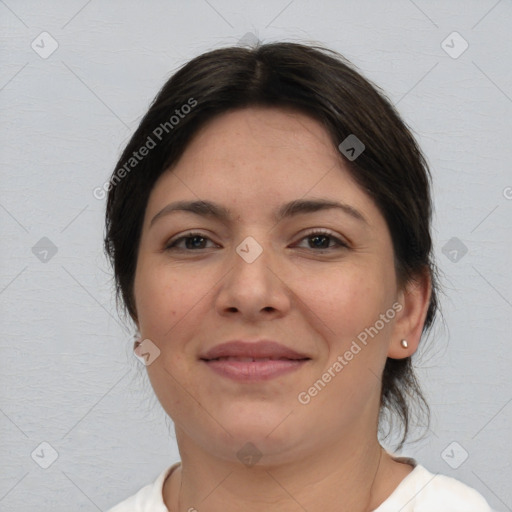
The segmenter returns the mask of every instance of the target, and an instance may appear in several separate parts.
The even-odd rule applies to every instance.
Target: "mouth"
[[[201,359],[209,368],[220,376],[240,382],[247,382],[264,381],[287,375],[292,373],[303,367],[310,358],[292,359],[284,357],[279,358],[261,357],[224,356],[212,359]]]
[[[306,353],[301,353],[290,347],[271,340],[261,340],[253,341],[234,340],[215,346],[199,356],[199,359],[210,369],[222,377],[231,379],[241,382],[263,381],[287,375],[303,367],[311,359]]]
[[[281,357],[277,358],[273,357],[254,357],[246,356],[248,357],[236,356],[223,356],[218,358],[208,359],[201,359],[208,362],[213,361],[230,361],[249,362],[272,361],[303,361],[311,359],[309,358],[295,358]]]

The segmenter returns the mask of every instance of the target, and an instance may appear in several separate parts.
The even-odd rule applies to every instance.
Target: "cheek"
[[[345,342],[350,338],[355,336],[368,325],[372,325],[387,308],[386,301],[387,291],[382,278],[377,270],[367,266],[363,268],[355,265],[346,265],[335,269],[331,268],[324,273],[309,273],[310,277],[306,278],[302,277],[294,288],[301,300],[317,319],[319,325],[329,339]]]
[[[178,272],[169,270],[147,259],[141,258],[138,264],[134,288],[135,300],[140,326],[141,334],[147,337],[155,336],[159,338],[167,331],[182,317],[192,301],[193,290],[184,285],[183,279]]]

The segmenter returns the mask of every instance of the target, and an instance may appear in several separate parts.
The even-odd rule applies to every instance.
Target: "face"
[[[198,133],[174,168],[160,177],[149,198],[142,231],[134,287],[139,330],[161,353],[146,369],[158,399],[177,427],[178,440],[218,457],[236,460],[238,450],[249,441],[270,459],[301,456],[339,440],[374,434],[379,405],[381,376],[401,307],[395,272],[391,238],[384,219],[369,196],[354,182],[323,126],[303,114],[279,109],[249,108],[217,116]],[[290,372],[265,379],[239,380],[219,373],[199,357],[211,348],[230,340],[262,340],[273,340],[309,358]],[[180,210],[162,210],[173,202],[205,200],[227,210],[226,218]],[[279,218],[275,217],[286,203],[304,201],[339,202],[343,207],[298,208]]]

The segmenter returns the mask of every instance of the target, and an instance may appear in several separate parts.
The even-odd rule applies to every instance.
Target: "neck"
[[[251,512],[264,510],[270,512],[295,512],[301,508],[313,512],[370,512],[382,503],[412,468],[394,461],[382,448],[375,437],[375,441],[370,443],[351,439],[340,440],[338,446],[331,445],[308,456],[280,464],[265,465],[260,462],[252,466],[245,466],[239,462],[218,458],[190,446],[191,440],[178,429],[176,433],[182,455],[182,464],[164,484],[164,501],[170,512],[187,512],[195,510],[207,510],[211,512],[237,512],[242,509]]]

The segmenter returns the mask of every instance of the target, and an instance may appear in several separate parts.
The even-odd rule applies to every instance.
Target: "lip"
[[[271,340],[258,340],[253,342],[238,340],[235,340],[217,345],[200,356],[200,359],[207,360],[216,359],[220,357],[238,357],[242,358],[246,357],[259,358],[282,359],[296,360],[301,359],[309,359],[308,355],[301,353],[283,345]]]
[[[284,359],[282,360],[249,361],[222,360],[216,360],[204,361],[205,364],[216,373],[240,382],[263,381],[272,379],[295,371],[307,363],[307,359],[299,360]]]
[[[291,373],[297,370],[310,360],[308,356],[271,340],[262,340],[251,342],[236,340],[218,345],[205,353],[200,359],[213,371],[225,377],[242,382],[268,380]]]

